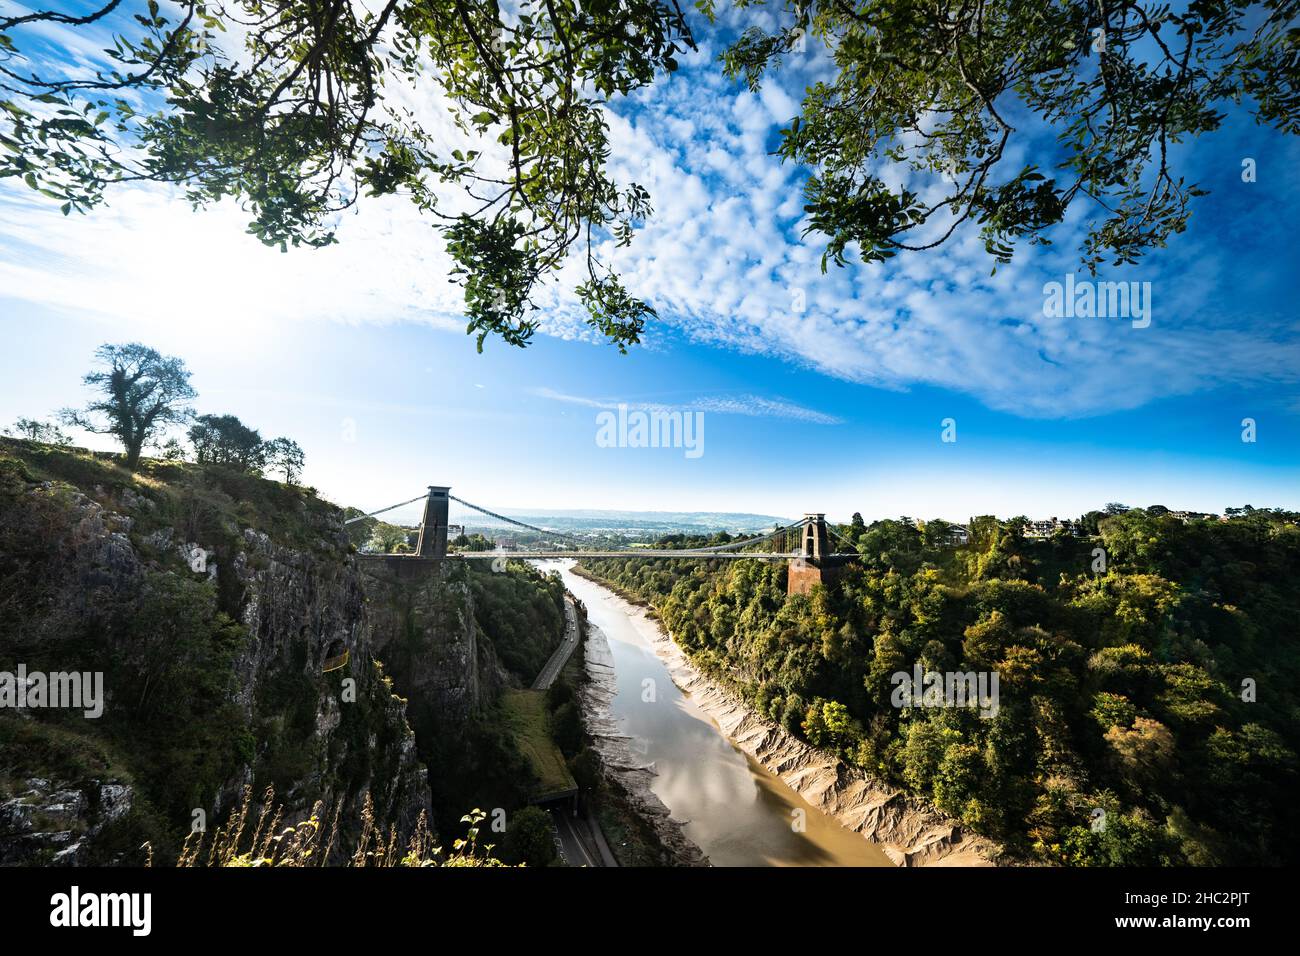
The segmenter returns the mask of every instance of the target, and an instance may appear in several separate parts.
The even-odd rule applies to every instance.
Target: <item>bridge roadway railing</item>
[[[800,552],[716,552],[693,550],[670,550],[627,549],[623,550],[587,551],[568,550],[453,552],[447,555],[448,559],[490,560],[499,558],[516,559],[601,558],[644,557],[670,559],[791,559],[800,557]]]

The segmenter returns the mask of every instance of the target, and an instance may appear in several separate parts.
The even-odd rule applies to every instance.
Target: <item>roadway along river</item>
[[[651,787],[677,820],[685,822],[685,832],[717,866],[790,865],[854,866],[892,866],[881,849],[814,808],[779,779],[733,745],[698,707],[678,688],[638,627],[656,626],[654,622],[637,618],[636,609],[612,592],[572,573],[570,562],[537,562],[546,570],[558,570],[569,590],[586,604],[589,623],[603,633],[612,652],[617,688],[612,703],[613,715],[630,739],[633,754],[656,770]],[[802,833],[796,831],[797,809],[807,823]],[[644,700],[646,686],[654,687],[653,700]]]

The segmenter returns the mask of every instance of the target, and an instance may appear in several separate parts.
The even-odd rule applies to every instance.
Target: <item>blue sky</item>
[[[293,436],[307,451],[306,480],[334,500],[371,509],[410,497],[431,482],[488,507],[735,511],[964,517],[974,513],[1073,515],[1112,500],[1216,511],[1243,503],[1300,508],[1300,324],[1294,291],[1300,146],[1234,115],[1221,133],[1183,148],[1184,174],[1212,191],[1196,202],[1188,231],[1134,267],[1104,271],[1101,278],[1151,283],[1153,311],[1148,329],[1118,319],[1044,318],[1042,284],[1075,271],[1083,205],[1059,228],[1049,249],[1024,247],[997,275],[975,237],[967,234],[937,252],[820,274],[821,242],[801,237],[801,172],[768,155],[777,129],[796,109],[798,89],[824,65],[811,60],[753,96],[720,77],[708,37],[671,80],[616,106],[610,115],[615,170],[649,187],[657,211],[628,250],[610,251],[632,289],[660,310],[645,344],[625,357],[585,335],[567,277],[546,291],[543,331],[526,351],[490,342],[481,356],[467,336],[436,233],[400,202],[373,203],[341,223],[337,248],[280,254],[244,235],[241,212],[227,206],[195,213],[162,186],[123,189],[90,217],[68,218],[24,188],[0,183],[0,321],[8,347],[0,355],[0,424],[85,400],[78,380],[100,342],[138,340],[187,360],[203,412],[233,412],[268,436]],[[618,402],[704,412],[704,455],[690,460],[681,449],[601,448],[595,442],[598,409]],[[1241,182],[1243,157],[1257,160],[1258,181]],[[1241,420],[1257,421],[1258,442],[1241,442]],[[957,442],[940,441],[945,418],[956,420]]]

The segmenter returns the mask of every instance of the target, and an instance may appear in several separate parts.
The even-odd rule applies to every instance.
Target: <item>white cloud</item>
[[[781,399],[774,399],[748,394],[699,397],[691,401],[673,404],[590,398],[562,392],[546,387],[533,389],[533,394],[550,400],[604,410],[613,410],[623,405],[631,409],[664,411],[707,412],[789,420],[822,425],[843,424],[843,419]]]
[[[779,399],[772,399],[751,395],[724,397],[705,397],[691,403],[691,407],[716,413],[741,415],[753,417],[776,418],[825,425],[842,424],[844,420],[835,416]]]

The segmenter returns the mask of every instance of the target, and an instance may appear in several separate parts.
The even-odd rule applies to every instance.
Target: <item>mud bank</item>
[[[814,748],[753,713],[747,705],[700,672],[647,610],[622,598],[596,578],[575,567],[575,572],[604,587],[613,603],[628,617],[665,666],[677,687],[690,695],[694,703],[716,722],[724,735],[816,808],[837,820],[841,825],[880,845],[897,866],[992,866],[1000,851],[995,842],[967,832],[932,808],[902,792],[874,781],[858,770],[844,766],[836,757]],[[649,788],[647,771],[641,780],[647,796],[667,812]],[[604,646],[606,668],[610,667],[608,644],[600,634],[597,643]],[[634,763],[629,752],[624,762]],[[594,693],[598,682],[590,681]]]
[[[629,737],[620,730],[612,705],[616,690],[613,656],[607,638],[597,626],[587,623],[584,650],[587,678],[579,693],[587,728],[607,775],[613,775],[635,813],[649,825],[676,866],[710,866],[709,861],[701,849],[685,835],[682,824],[672,817],[668,808],[650,787],[655,771],[639,759]]]

